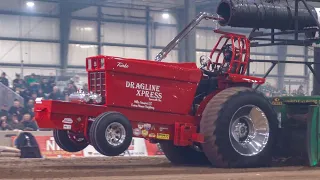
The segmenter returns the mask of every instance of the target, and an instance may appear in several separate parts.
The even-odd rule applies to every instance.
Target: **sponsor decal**
[[[147,84],[143,83],[139,83],[128,81],[127,80],[125,86],[126,88],[135,89],[136,91],[136,96],[139,97],[144,97],[149,99],[149,101],[162,102],[162,93],[159,85]]]
[[[274,98],[272,102],[273,105],[282,105],[282,103],[279,98]]]
[[[146,130],[142,130],[142,135],[143,137],[147,137],[148,135],[148,131]]]
[[[150,124],[144,124],[144,129],[148,131],[150,130],[152,125]]]
[[[140,108],[151,110],[155,110],[156,109],[152,106],[152,102],[145,102],[137,100],[133,100],[135,101],[132,103],[131,102],[131,107]]]
[[[117,62],[117,67],[126,68],[126,69],[129,68],[129,65],[125,63],[121,62]]]
[[[81,122],[82,121],[81,117],[78,117],[77,120],[79,122]]]
[[[64,118],[62,122],[63,123],[68,124],[72,124],[73,122],[74,121],[70,118]]]
[[[135,128],[134,130],[133,128],[133,134],[136,136],[140,136],[141,134],[141,130],[139,128]]]
[[[141,131],[143,129],[144,125],[143,123],[138,123],[138,127]]]
[[[151,138],[155,138],[157,136],[153,133],[150,133],[149,136]]]
[[[64,124],[63,127],[63,129],[67,130],[71,130],[71,125],[67,124]]]
[[[157,138],[158,139],[165,140],[169,140],[170,139],[170,135],[169,134],[157,133],[156,139]]]
[[[160,127],[159,129],[161,132],[164,131],[168,130],[168,127]]]
[[[154,131],[155,131],[155,127],[156,126],[152,125],[151,130]]]
[[[44,98],[36,98],[35,103],[38,104],[42,104],[42,99]]]

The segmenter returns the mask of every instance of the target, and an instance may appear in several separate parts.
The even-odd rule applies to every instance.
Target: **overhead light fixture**
[[[84,31],[92,31],[94,29],[91,27],[84,27],[84,29],[83,27]]]
[[[31,1],[27,1],[29,2],[26,2],[27,7],[30,7],[31,8],[35,6],[35,3]]]
[[[165,13],[162,14],[162,17],[163,19],[167,19],[171,16],[169,14],[165,12]]]

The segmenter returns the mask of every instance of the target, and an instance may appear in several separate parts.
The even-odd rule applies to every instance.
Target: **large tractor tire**
[[[205,138],[205,142],[202,146],[204,152],[208,159],[214,166],[223,168],[254,167],[268,166],[272,159],[272,149],[274,146],[274,139],[276,135],[278,123],[277,116],[271,104],[268,100],[262,93],[258,92],[253,89],[244,87],[231,87],[220,92],[211,99],[204,110],[200,124],[200,133],[204,134]]]
[[[55,141],[60,148],[68,152],[78,152],[86,148],[89,144],[83,136],[79,135],[76,134],[69,131],[63,130],[55,130],[57,129],[53,130],[53,134]]]
[[[120,113],[116,112],[106,112],[96,117],[90,128],[89,134],[91,145],[100,153],[107,156],[117,156],[121,154],[127,150],[131,143],[133,134],[131,123],[129,121],[125,116]]]
[[[210,164],[208,160],[203,152],[196,151],[196,150],[190,147],[175,146],[173,143],[173,141],[163,141],[159,143],[161,148],[163,152],[167,158],[172,164],[179,165],[206,165]]]

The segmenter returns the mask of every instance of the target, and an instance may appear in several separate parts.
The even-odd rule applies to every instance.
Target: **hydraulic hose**
[[[222,26],[240,27],[247,28],[261,28],[272,29],[287,30],[291,30],[295,29],[295,23],[294,19],[295,11],[295,0],[222,0],[219,4],[217,10],[217,14],[225,19],[218,22]],[[303,2],[299,2],[298,11],[298,29],[300,30],[306,27],[312,27],[317,26],[317,24],[312,16],[308,11]],[[314,6],[308,5],[312,13],[317,20],[319,20],[318,14]]]

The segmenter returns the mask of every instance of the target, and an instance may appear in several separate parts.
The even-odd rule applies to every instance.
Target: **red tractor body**
[[[36,119],[40,128],[48,128],[64,130],[70,130],[74,132],[83,133],[88,140],[88,128],[90,125],[90,118],[94,118],[104,112],[114,111],[119,112],[128,117],[134,130],[143,124],[150,124],[151,126],[147,132],[135,133],[134,136],[150,139],[167,140],[174,140],[174,144],[178,146],[184,146],[191,145],[195,141],[202,141],[202,136],[197,132],[202,112],[208,101],[203,101],[195,114],[192,109],[194,99],[199,83],[203,78],[203,72],[197,67],[196,63],[170,63],[131,59],[107,56],[95,56],[86,59],[86,67],[88,74],[88,79],[89,91],[102,95],[103,100],[101,104],[74,102],[67,102],[48,100],[43,100],[35,105]],[[237,86],[239,84],[251,87],[252,83],[263,84],[265,79],[243,75],[245,71],[245,68],[242,73],[230,73],[232,65],[238,63],[237,71],[242,63],[247,68],[249,47],[239,49],[240,55],[244,57],[244,61],[236,60],[232,60],[228,72],[217,76],[218,88],[209,95],[208,100],[214,95],[225,88]],[[217,53],[216,60],[211,63],[220,65],[225,62],[220,60],[221,51],[218,46],[222,41],[224,46],[229,41],[233,42],[237,39],[248,41],[244,36],[230,33],[222,35],[212,52],[211,57]],[[237,44],[233,43],[233,48],[236,49]]]
[[[104,102],[99,105],[76,102],[66,102],[47,100],[38,103],[35,108],[38,125],[42,128],[47,128],[71,130],[77,132],[86,132],[91,118],[96,117],[103,112],[114,111],[120,112],[126,116],[132,123],[133,129],[138,128],[138,123],[149,123],[153,126],[150,130],[147,135],[141,133],[138,137],[165,139],[173,139],[174,126],[175,122],[188,123],[192,125],[197,124],[195,117],[190,115],[193,98],[202,75],[201,71],[196,67],[195,63],[186,63],[182,64],[166,63],[129,59],[121,59],[116,57],[100,56],[87,58],[87,65],[89,90],[95,93],[101,93]],[[64,123],[63,119],[72,119],[71,123]],[[89,68],[88,64],[96,65]]]
[[[142,137],[153,143],[159,143],[165,154],[171,162],[180,164],[191,163],[198,163],[209,160],[213,164],[222,167],[230,166],[235,167],[257,164],[263,158],[269,158],[269,152],[273,142],[273,130],[277,122],[270,103],[263,95],[252,89],[253,84],[264,84],[265,78],[245,76],[249,64],[250,48],[250,41],[243,35],[223,32],[216,30],[221,36],[211,53],[206,59],[200,58],[201,68],[197,67],[196,63],[170,63],[160,62],[177,43],[203,18],[217,19],[206,13],[201,14],[159,53],[155,61],[141,60],[107,56],[98,56],[86,58],[86,69],[88,73],[88,87],[90,94],[78,92],[70,96],[70,102],[37,99],[35,107],[35,118],[41,128],[48,128],[53,129],[54,138],[61,148],[70,152],[80,151],[90,144],[100,153],[109,156],[116,156],[124,152],[129,146],[133,137]],[[239,161],[235,157],[244,159]]]

